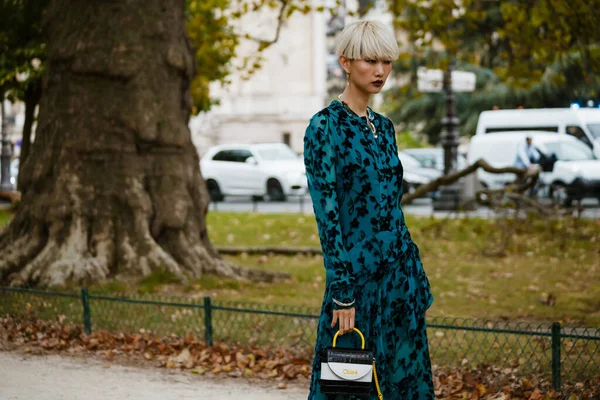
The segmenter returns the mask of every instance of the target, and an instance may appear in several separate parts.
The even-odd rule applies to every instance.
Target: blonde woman
[[[337,52],[340,64],[347,73],[348,83],[340,97],[312,118],[305,134],[304,153],[307,176],[323,252],[326,272],[326,286],[318,329],[309,399],[351,399],[351,396],[328,396],[321,393],[319,381],[323,349],[331,345],[334,334],[339,330],[338,347],[359,347],[359,336],[351,332],[355,326],[364,333],[368,349],[374,352],[377,363],[377,372],[384,400],[422,400],[434,398],[430,361],[426,332],[425,313],[433,301],[428,279],[421,263],[419,252],[408,231],[400,204],[403,169],[398,155],[393,122],[368,107],[370,97],[381,91],[391,71],[391,62],[398,58],[399,50],[392,32],[378,21],[357,21],[343,30]],[[378,398],[374,389],[371,399]]]

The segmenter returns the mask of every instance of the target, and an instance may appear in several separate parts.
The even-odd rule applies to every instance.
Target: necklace
[[[377,131],[372,121],[373,117],[371,112],[369,108],[367,106],[367,114],[364,118],[365,118],[368,126],[372,132],[375,139],[379,138],[378,137]],[[341,93],[338,97],[338,98],[348,112],[349,112],[360,118],[364,117],[361,117],[352,110],[347,103],[342,100]]]

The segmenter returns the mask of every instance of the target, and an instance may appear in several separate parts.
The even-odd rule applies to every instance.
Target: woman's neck
[[[370,94],[357,90],[354,86],[348,85],[345,89],[341,96],[342,101],[344,101],[357,115],[362,117],[367,115],[367,108],[370,97]]]

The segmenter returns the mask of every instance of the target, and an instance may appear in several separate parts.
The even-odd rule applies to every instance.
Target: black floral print
[[[332,299],[347,303],[355,300],[356,314],[355,326],[363,332],[368,348],[374,352],[377,362],[377,369],[384,400],[425,400],[434,398],[430,360],[426,333],[425,312],[434,301],[429,282],[422,265],[418,249],[407,228],[401,206],[403,168],[399,159],[393,123],[384,116],[371,111],[371,118],[377,132],[376,138],[364,118],[349,112],[342,103],[336,100],[312,118],[304,136],[304,154],[309,190],[311,195],[324,257],[326,273],[326,285],[317,334],[309,400],[329,399],[319,389],[321,362],[321,352],[330,345],[337,328],[331,328],[332,315],[335,305]],[[358,335],[348,333],[338,339],[338,347],[360,347]],[[338,396],[334,400],[354,398]],[[374,389],[372,400],[378,399]]]

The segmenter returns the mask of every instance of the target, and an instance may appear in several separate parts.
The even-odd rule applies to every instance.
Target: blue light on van
[[[570,106],[570,108],[575,109],[579,109],[580,107],[581,106],[577,103],[572,103]]]

